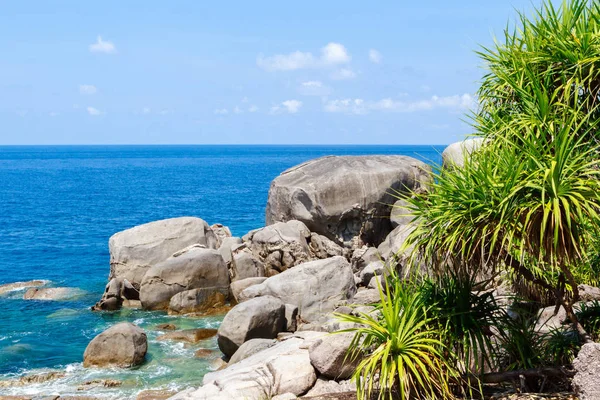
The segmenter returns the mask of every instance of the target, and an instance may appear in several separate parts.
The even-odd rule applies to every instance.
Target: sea
[[[431,164],[439,164],[444,146],[281,146],[261,145],[251,146],[0,146],[0,284],[32,280],[48,280],[48,286],[76,287],[78,295],[69,301],[41,301],[23,300],[23,289],[0,295],[0,395],[83,395],[111,399],[134,399],[139,391],[147,389],[177,391],[187,387],[201,385],[204,374],[218,367],[218,351],[212,357],[196,358],[193,353],[200,348],[218,350],[214,337],[194,346],[155,339],[162,332],[155,327],[162,323],[173,323],[179,328],[217,328],[222,317],[191,318],[169,316],[165,313],[126,309],[116,312],[91,312],[90,307],[100,298],[106,284],[109,271],[108,238],[116,232],[154,220],[183,216],[197,216],[211,224],[220,223],[229,227],[235,236],[240,236],[265,224],[265,210],[270,182],[286,169],[311,159],[329,155],[391,154],[412,156]],[[81,356],[90,340],[111,325],[128,320],[145,329],[150,340],[146,362],[140,367],[129,369],[83,369]],[[58,378],[19,386],[13,381],[21,377],[58,371]]]

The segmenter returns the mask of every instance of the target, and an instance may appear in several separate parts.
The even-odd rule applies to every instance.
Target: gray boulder
[[[325,398],[333,400],[336,397],[329,397],[335,393],[347,393],[351,395],[356,393],[356,386],[354,381],[347,380],[336,382],[338,381],[323,379],[325,378],[319,378],[316,382],[312,389],[307,392],[306,397],[311,398],[316,396],[329,395]]]
[[[376,276],[381,277],[384,275],[385,270],[385,266],[382,261],[374,261],[370,263],[359,273],[359,277],[360,281],[363,286],[368,286],[372,278]]]
[[[171,298],[169,303],[168,310],[169,314],[182,314],[207,312],[215,308],[224,306],[229,293],[228,290],[221,287],[205,287],[185,291],[178,293]]]
[[[97,311],[101,310],[108,311],[114,311],[121,308],[125,300],[139,300],[139,292],[127,279],[117,278],[112,278],[106,286],[101,300],[92,307],[92,310]]]
[[[481,148],[486,139],[481,138],[472,138],[459,142],[453,143],[446,147],[442,154],[443,167],[447,168],[456,167],[460,168],[464,166],[465,160],[469,155]]]
[[[320,374],[325,377],[337,380],[342,379],[348,379],[352,374],[360,361],[360,359],[357,354],[349,354],[348,351],[354,337],[354,333],[340,333],[326,336],[316,342],[309,348],[309,352],[311,363]]]
[[[246,289],[251,286],[259,284],[265,281],[268,277],[259,277],[255,278],[248,278],[235,281],[231,283],[230,288],[231,295],[235,300],[236,302],[240,302],[246,300],[239,295]]]
[[[280,274],[269,278],[260,284],[249,287],[239,295],[243,298],[251,298],[263,296],[273,296],[288,304],[298,305],[300,317],[309,322],[317,319],[322,315],[335,309],[338,302],[352,298],[356,290],[354,279],[350,265],[344,257],[337,256],[328,259],[312,261],[299,265]]]
[[[230,227],[225,226],[221,224],[217,223],[210,226],[211,229],[215,235],[218,240],[218,245],[217,247],[221,246],[221,245],[225,239],[232,237],[232,234],[229,228]]]
[[[400,199],[394,203],[391,211],[390,218],[392,228],[395,228],[400,225],[406,225],[410,224],[413,219],[410,215],[410,211],[406,207],[410,204],[406,200]]]
[[[249,241],[248,246],[254,255],[258,256],[263,261],[268,276],[270,271],[281,272],[311,259],[307,238],[310,238],[310,232],[304,224],[298,221],[287,221],[274,224],[252,232],[246,237]]]
[[[386,261],[394,260],[403,265],[409,257],[414,247],[405,247],[405,242],[409,235],[415,230],[415,224],[409,224],[407,225],[400,225],[395,228],[378,247],[378,251],[382,259]]]
[[[304,222],[311,231],[324,235],[335,241],[348,247],[359,247],[363,244],[378,245],[392,229],[389,218],[391,207],[395,200],[393,193],[409,190],[421,190],[430,183],[430,166],[409,156],[387,156],[331,156],[312,160],[284,171],[271,183],[266,211],[266,221],[267,225],[282,221],[297,220]]]
[[[218,248],[218,239],[206,222],[201,219],[193,217],[181,217],[152,222],[131,228],[115,234],[109,239],[110,261],[111,266],[109,280],[113,278],[124,278],[129,280],[135,287],[139,289],[145,273],[152,267],[166,260],[178,251],[193,245],[199,245],[209,248]]]
[[[44,288],[32,287],[27,290],[23,295],[23,299],[28,300],[57,301],[71,300],[82,296],[86,293],[80,289],[69,287],[62,287]]]
[[[229,286],[229,274],[225,263],[218,251],[199,247],[191,247],[154,266],[147,271],[142,282],[140,292],[140,299],[144,309],[153,310],[166,309],[172,297],[178,293],[188,290],[200,288],[213,288],[227,294]]]
[[[573,362],[573,366],[576,372],[575,376],[573,377],[572,384],[576,394],[578,394],[580,400],[595,400],[600,399],[600,381],[597,376],[600,370],[600,343],[586,343],[580,350],[577,356]]]
[[[226,356],[231,357],[245,341],[256,338],[271,339],[276,337],[279,332],[285,331],[286,327],[285,312],[285,304],[280,300],[270,296],[255,298],[239,304],[232,308],[225,317],[218,330],[218,335],[217,342],[220,349]]]
[[[373,262],[381,261],[381,256],[378,250],[374,247],[370,247],[364,246],[354,250],[351,257],[350,261],[354,272],[358,273],[364,269],[368,265]]]
[[[243,250],[238,252],[233,256],[232,273],[232,281],[242,280],[248,278],[265,277],[265,267],[263,262],[251,252],[247,250]]]
[[[310,236],[309,248],[312,256],[317,259],[323,259],[332,257],[337,256],[342,256],[347,257],[349,250],[339,245],[333,241],[322,235],[313,232]]]
[[[269,399],[281,394],[291,393],[297,396],[304,394],[313,386],[317,378],[316,373],[311,364],[305,340],[297,337],[293,337],[233,364],[224,369],[206,374],[203,379],[203,386],[197,389],[189,389],[174,396],[170,400],[194,400],[198,399],[211,400],[252,399]]]
[[[266,349],[272,347],[278,343],[276,339],[261,339],[257,338],[255,339],[251,339],[243,343],[233,355],[230,359],[228,365],[232,365]]]
[[[147,350],[147,338],[145,332],[140,328],[128,322],[124,322],[113,326],[95,337],[88,345],[84,353],[84,359],[83,363],[84,367],[129,367],[141,364],[144,360]]]
[[[578,286],[578,288],[581,302],[582,301],[589,301],[600,300],[600,288],[599,288],[584,284],[582,284]]]

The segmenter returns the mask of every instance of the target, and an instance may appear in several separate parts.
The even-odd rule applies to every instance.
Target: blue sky
[[[305,1],[301,2],[263,1],[258,2],[238,1],[8,1],[0,0],[0,144],[429,144],[447,144],[471,132],[463,117],[476,102],[474,94],[484,70],[474,52],[480,44],[491,45],[493,34],[500,35],[508,20],[514,20],[515,10],[531,10],[531,0],[391,1]]]

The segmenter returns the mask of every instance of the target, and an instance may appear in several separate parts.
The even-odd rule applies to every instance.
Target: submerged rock
[[[115,234],[109,239],[110,261],[111,266],[109,279],[116,278],[124,278],[129,280],[138,290],[145,274],[150,268],[166,260],[179,251],[193,245],[197,245],[213,249],[218,248],[218,238],[205,221],[199,218],[191,217],[181,217],[152,222],[134,227]]]
[[[229,282],[229,276],[225,262],[218,251],[199,247],[192,247],[173,256],[149,269],[143,279],[140,291],[140,299],[144,309],[153,310],[167,309],[171,299],[174,295],[187,290],[202,288],[211,288],[228,294]]]
[[[169,332],[165,334],[161,335],[156,338],[157,341],[162,341],[169,340],[186,342],[191,343],[196,343],[203,340],[213,337],[217,334],[217,329],[212,329],[201,328],[199,329],[188,329],[176,331]]]
[[[144,360],[147,350],[147,338],[145,332],[140,328],[128,322],[124,322],[113,326],[95,337],[88,345],[84,353],[84,359],[83,363],[84,367],[129,367],[141,364]]]
[[[420,190],[430,183],[430,167],[424,163],[413,158],[404,156],[373,156],[332,156],[315,159],[286,170],[271,183],[266,211],[266,224],[270,225],[280,221],[299,220],[306,224],[310,231],[318,233],[348,247],[359,247],[363,244],[378,245],[392,229],[389,218],[391,207],[395,200],[394,192],[410,190]]]
[[[14,282],[0,285],[0,295],[13,291],[15,291],[33,287],[38,287],[46,285],[50,281],[40,280],[32,280],[30,281]]]
[[[42,300],[49,301],[68,300],[76,298],[81,296],[85,293],[81,289],[68,287],[44,288],[34,288],[27,289],[22,299],[29,300]]]

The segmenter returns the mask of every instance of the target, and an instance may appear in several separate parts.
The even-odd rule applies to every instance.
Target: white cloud
[[[326,96],[331,93],[331,89],[320,81],[307,81],[301,83],[300,88],[299,86],[298,91],[301,95],[310,96]]]
[[[215,109],[214,112],[215,114],[220,115],[225,115],[229,113],[228,109],[224,108],[220,109]]]
[[[348,63],[351,59],[345,47],[341,44],[331,42],[321,49],[322,54],[321,59],[324,64],[329,65],[334,65]]]
[[[88,114],[92,116],[98,116],[104,114],[103,112],[93,107],[89,106],[88,105],[87,110]]]
[[[288,100],[281,103],[286,108],[289,113],[297,113],[301,107],[302,106],[302,102],[297,100]]]
[[[431,110],[441,108],[457,111],[471,109],[477,106],[477,101],[469,94],[464,94],[444,97],[434,96],[424,100],[406,101],[396,100],[389,98],[382,99],[374,102],[367,102],[362,99],[344,99],[330,100],[323,105],[326,112],[338,113],[361,114],[365,114],[371,111],[380,111],[408,113]]]
[[[151,109],[148,107],[144,107],[142,110],[142,114],[149,114],[151,113]]]
[[[159,115],[163,115],[163,116],[165,115],[172,114],[172,111],[168,109],[164,109],[159,112]]]
[[[50,112],[49,115],[51,117],[55,117],[59,115],[59,113],[55,112]]]
[[[79,85],[79,90],[80,94],[87,95],[92,95],[96,93],[97,92],[97,88],[93,85],[87,84],[81,84],[83,85]]]
[[[292,114],[297,113],[302,106],[303,102],[296,100],[287,100],[278,105],[276,105],[271,107],[270,112],[272,114],[277,114],[282,112],[286,112]]]
[[[235,114],[239,114],[243,113],[243,112],[240,107],[236,106],[235,106],[233,110],[233,111]]]
[[[368,55],[369,53],[369,60],[374,63],[378,64],[381,63],[382,59],[382,56],[380,52],[374,49],[370,49]]]
[[[255,105],[253,105],[248,108],[248,112],[253,113],[258,111],[259,109],[260,108]]]
[[[115,44],[109,41],[104,41],[101,36],[98,36],[97,39],[96,43],[89,45],[89,48],[90,52],[96,53],[100,53],[111,54],[116,53],[116,49]]]
[[[262,68],[268,71],[287,71],[310,68],[320,68],[333,66],[350,62],[351,58],[344,46],[338,43],[331,42],[322,48],[320,57],[316,57],[310,52],[305,52],[297,51],[287,54],[280,54],[268,57],[264,57],[263,55],[259,55],[257,59],[257,65]]]
[[[335,72],[332,73],[331,78],[335,80],[346,80],[353,79],[356,77],[356,73],[350,69],[346,68],[335,71]]]

